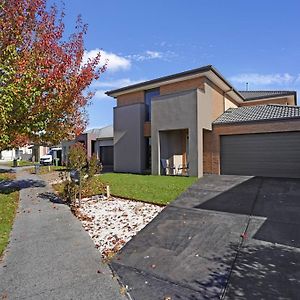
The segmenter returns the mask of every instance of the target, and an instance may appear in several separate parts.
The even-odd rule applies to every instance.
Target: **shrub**
[[[70,147],[70,150],[68,156],[68,167],[71,169],[81,170],[85,168],[87,164],[87,155],[86,150],[83,144],[78,142]]]
[[[89,161],[88,166],[88,177],[90,178],[95,177],[93,176],[101,171],[100,167],[100,163],[98,159],[97,158],[96,154],[93,154]]]
[[[82,187],[84,184],[84,180],[86,172],[87,160],[87,155],[86,150],[83,144],[81,143],[77,143],[73,145],[72,145],[69,152],[68,157],[68,169],[71,170],[76,170],[79,172],[79,176]],[[71,181],[69,181],[69,176],[66,172],[65,174],[61,174],[61,177],[65,183],[63,194],[64,199],[72,206],[75,206],[75,203],[76,195],[79,191],[79,189],[75,182]],[[80,205],[80,198],[79,200],[79,207]]]
[[[70,206],[74,209],[76,207],[75,203],[76,195],[79,195],[79,208],[81,204],[80,199],[82,197],[87,197],[95,194],[94,193],[95,189],[103,193],[105,192],[105,186],[102,182],[98,182],[96,186],[94,181],[92,180],[95,174],[101,171],[101,167],[97,158],[97,157],[94,153],[88,162],[87,159],[87,155],[85,147],[80,143],[75,143],[70,149],[68,157],[68,170],[75,170],[79,171],[80,181],[79,187],[74,181],[70,181],[69,173],[65,172],[61,172],[60,175],[61,180],[64,182],[64,187],[61,195]]]

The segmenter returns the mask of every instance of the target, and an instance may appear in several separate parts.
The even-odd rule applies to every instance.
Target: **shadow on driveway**
[[[300,179],[267,178],[223,175],[225,176],[205,176],[180,196],[124,247],[111,264],[126,285],[135,299],[163,299],[168,296],[173,299],[297,299],[300,292],[300,199]]]
[[[29,188],[38,187],[46,187],[45,183],[41,180],[32,179],[28,179],[14,180],[9,179],[7,180],[1,180],[0,183],[0,194],[9,194],[16,191]],[[8,168],[0,168],[0,174],[3,173],[15,173],[14,169]]]
[[[65,202],[62,200],[55,194],[51,192],[45,192],[40,194],[39,193],[39,198],[50,201],[51,202],[57,204],[62,204],[67,205],[66,202]]]
[[[1,168],[0,166],[0,174],[3,173],[15,173],[15,171],[13,169],[9,168]]]

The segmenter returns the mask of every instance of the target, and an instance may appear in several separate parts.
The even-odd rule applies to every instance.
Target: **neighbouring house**
[[[122,172],[143,173],[150,169],[152,174],[182,174],[201,177],[204,173],[213,174],[233,174],[290,177],[300,177],[300,107],[296,106],[297,100],[295,91],[238,91],[211,65],[136,84],[107,92],[109,96],[116,98],[118,104],[114,109],[114,172]]]
[[[46,145],[32,145],[32,156],[31,160],[35,162],[40,162],[40,158],[48,153],[51,147]]]
[[[32,145],[28,145],[21,147],[17,148],[4,150],[0,151],[0,160],[9,161],[11,161],[15,159],[30,160],[32,156]]]
[[[105,171],[109,170],[113,170],[113,148],[114,142],[113,131],[113,127],[114,126],[110,125],[105,127],[91,129],[84,132],[80,135],[74,140],[68,141],[62,141],[62,158],[65,164],[66,163],[70,147],[77,142],[84,144],[89,158],[95,153],[102,164]]]
[[[11,149],[4,150],[0,152],[0,158],[1,160],[10,161],[15,159],[19,159],[28,161],[39,162],[41,156],[47,154],[50,148],[51,147],[40,145],[36,145],[32,144],[30,145],[26,145],[22,147]]]
[[[66,165],[67,164],[69,151],[71,146],[75,144],[77,142],[74,140],[64,140],[61,142],[62,148],[62,165]]]

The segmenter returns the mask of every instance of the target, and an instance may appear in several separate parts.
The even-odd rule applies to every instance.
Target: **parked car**
[[[56,165],[61,159],[61,155],[62,149],[58,147],[54,147],[56,148],[52,148],[46,155],[41,156],[40,160],[40,164],[43,165],[52,165],[55,161]]]
[[[41,156],[40,160],[40,164],[43,165],[52,165],[53,163],[53,158],[51,154],[49,154]]]

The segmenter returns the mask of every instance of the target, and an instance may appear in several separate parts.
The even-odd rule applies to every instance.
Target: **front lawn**
[[[62,171],[66,169],[66,167],[64,166],[40,166],[39,171],[38,175],[39,174],[41,175],[57,171]],[[28,169],[29,172],[33,174],[35,174],[35,167]]]
[[[28,161],[24,160],[18,160],[18,162],[17,162],[19,167],[27,166],[31,166],[35,164],[35,162]],[[6,165],[12,167],[13,167],[13,161],[1,161],[1,165]]]
[[[35,162],[27,161],[23,160],[19,160],[21,161],[18,161],[18,166],[20,167],[27,166],[31,166],[35,164]],[[13,166],[13,162],[11,162],[11,166]]]
[[[16,189],[10,188],[0,189],[0,258],[8,243],[10,232],[12,228],[13,223],[17,208],[18,204],[19,197],[19,193]],[[8,173],[0,173],[0,182],[6,180],[10,180],[14,179],[14,174]]]
[[[198,179],[195,177],[186,177],[166,176],[144,175],[125,174],[115,173],[107,173],[94,177],[89,184],[89,196],[101,193],[101,183],[103,183],[110,186],[111,194],[119,197],[143,201],[151,203],[166,205],[172,201]],[[61,192],[63,188],[63,184],[58,184],[53,186],[57,191]]]
[[[184,177],[166,176],[144,175],[106,173],[97,178],[110,186],[112,195],[133,199],[162,204],[168,204],[184,191],[198,179],[195,177]]]

